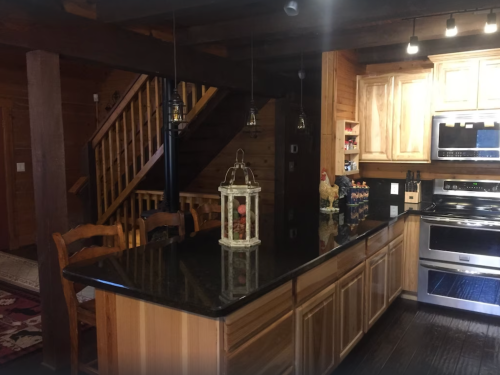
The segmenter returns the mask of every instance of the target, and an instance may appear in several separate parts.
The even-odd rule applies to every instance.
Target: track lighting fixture
[[[415,36],[415,31],[416,19],[413,19],[413,34],[410,38],[410,41],[408,45],[407,52],[409,54],[415,54],[419,52],[419,43],[418,38],[419,37]]]
[[[496,13],[493,12],[493,8],[488,15],[487,17],[487,21],[485,27],[485,33],[495,33],[497,30],[498,29],[497,24]]]
[[[457,35],[458,31],[455,20],[453,17],[453,14],[451,14],[449,19],[447,20],[446,33],[446,37],[453,37]]]
[[[284,9],[285,13],[289,16],[296,16],[299,14],[298,1],[287,1],[284,7]]]

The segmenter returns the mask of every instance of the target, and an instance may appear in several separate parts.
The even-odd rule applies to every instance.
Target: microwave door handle
[[[454,268],[443,267],[421,263],[420,265],[425,268],[433,270],[449,272],[453,272],[467,275],[474,276],[486,277],[500,279],[500,274],[493,274],[484,272],[480,272],[470,273],[465,270]]]

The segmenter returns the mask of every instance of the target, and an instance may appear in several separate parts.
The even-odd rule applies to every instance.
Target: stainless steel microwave
[[[472,112],[451,112],[433,117],[432,130],[431,160],[486,161],[500,161],[500,111],[491,112],[481,111],[476,111]]]

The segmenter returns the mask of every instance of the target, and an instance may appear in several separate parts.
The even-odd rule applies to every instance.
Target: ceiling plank
[[[255,58],[263,60],[295,55],[302,52],[307,53],[349,49],[368,48],[407,42],[412,32],[412,21],[398,20],[377,25],[322,35],[272,41],[256,44],[254,51]],[[430,40],[444,38],[445,27],[447,16],[418,19],[416,26],[416,33],[420,40]],[[470,14],[460,14],[455,16],[460,36],[474,35],[483,33],[486,16]],[[229,50],[229,56],[236,60],[250,59],[250,49],[246,46],[242,48],[234,48]],[[446,41],[453,40],[446,37]]]
[[[310,32],[314,30],[320,33],[326,33],[341,29],[371,25],[378,22],[383,22],[435,13],[459,11],[465,9],[473,9],[493,7],[498,7],[498,0],[423,0],[419,1],[399,0],[341,0],[335,1],[313,0],[301,7],[300,14],[295,17],[287,17],[284,12],[243,19],[238,19],[214,24],[194,26],[179,31],[181,43],[187,45],[218,42],[248,38],[253,34],[256,38],[284,33],[290,33],[294,35]]]
[[[458,37],[447,39],[427,40],[419,43],[419,52],[413,56],[406,53],[406,43],[374,48],[362,49],[358,50],[358,59],[360,64],[376,64],[400,61],[407,61],[424,59],[428,56],[435,55],[452,53],[500,48],[500,38],[495,34],[482,34]]]
[[[0,43],[25,48],[31,50],[43,50],[59,54],[63,56],[107,65],[111,67],[147,74],[172,77],[174,71],[172,43],[162,41],[111,25],[98,22],[32,3],[28,0],[0,0]],[[249,90],[251,85],[249,66],[236,63],[225,58],[181,47],[178,51],[178,79],[223,88],[242,90]],[[289,88],[289,81],[275,74],[258,69],[255,72],[255,93],[278,98]]]
[[[233,7],[257,2],[261,0],[97,0],[97,18],[104,22],[108,22],[117,23],[140,19],[170,13],[174,10],[179,11],[205,6],[222,5]]]

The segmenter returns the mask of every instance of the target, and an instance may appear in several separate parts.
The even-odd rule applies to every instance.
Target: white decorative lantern
[[[240,148],[236,153],[236,161],[233,167],[229,168],[226,174],[225,179],[220,185],[219,190],[221,193],[221,238],[219,243],[226,246],[235,247],[247,247],[257,245],[261,243],[259,239],[259,193],[262,189],[256,181],[252,170],[246,167],[244,161],[244,151]],[[236,174],[239,169],[243,172],[245,181],[243,185],[235,185]],[[237,159],[239,154],[241,154],[241,161]],[[230,180],[227,179],[230,173]]]

